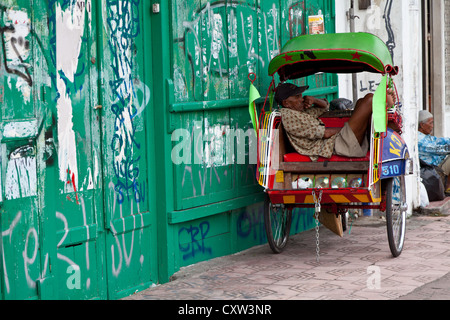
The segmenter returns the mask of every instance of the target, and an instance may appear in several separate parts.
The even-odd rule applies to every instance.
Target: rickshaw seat
[[[370,161],[370,150],[366,156],[367,157],[359,158],[351,158],[337,155],[333,155],[330,159],[319,157],[318,162],[327,162],[325,161],[334,162],[357,162]],[[312,162],[309,156],[302,155],[298,153],[287,153],[289,154],[285,154],[283,158],[284,162],[290,163],[301,162]]]
[[[342,128],[346,122],[350,119],[350,115],[351,111],[332,111],[327,113],[328,115],[321,116],[320,118],[327,128]],[[370,161],[370,150],[366,156],[367,157],[357,158],[353,158],[336,155],[332,155],[330,159],[319,157],[318,162],[324,163],[325,162],[361,162]],[[287,152],[283,157],[283,162],[291,163],[304,162],[312,162],[309,156],[302,155],[298,153],[294,152]],[[291,146],[291,150],[293,149]]]

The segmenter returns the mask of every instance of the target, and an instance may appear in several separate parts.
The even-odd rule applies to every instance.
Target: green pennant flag
[[[387,75],[384,75],[374,95],[373,100],[373,114],[374,128],[375,132],[379,133],[386,132],[387,128],[386,103],[387,99],[386,94],[387,96]]]
[[[252,84],[250,85],[249,96],[249,112],[252,123],[255,130],[256,132],[259,128],[258,117],[257,115],[256,106],[255,100],[256,100],[261,97],[258,91],[255,86]]]

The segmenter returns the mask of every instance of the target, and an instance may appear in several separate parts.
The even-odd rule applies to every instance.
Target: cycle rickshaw
[[[287,244],[291,227],[292,209],[297,208],[315,208],[317,251],[319,251],[318,237],[319,214],[330,215],[341,220],[345,229],[349,209],[378,209],[385,213],[389,246],[394,258],[400,255],[404,245],[407,204],[406,200],[405,175],[412,173],[412,162],[405,141],[401,136],[402,130],[402,107],[397,95],[397,103],[388,110],[386,103],[387,88],[396,89],[392,79],[398,72],[398,68],[393,65],[389,50],[381,39],[369,33],[343,33],[339,34],[305,35],[294,38],[287,42],[279,54],[271,60],[268,71],[273,80],[269,91],[275,87],[275,74],[279,75],[280,82],[297,79],[319,73],[354,73],[367,72],[379,74],[381,78],[380,84],[374,95],[372,121],[369,152],[365,158],[347,158],[334,155],[329,159],[319,158],[318,162],[311,162],[310,158],[296,153],[290,145],[283,129],[280,112],[276,109],[270,112],[265,112],[263,107],[260,113],[253,109],[255,119],[260,119],[254,125],[257,130],[258,144],[258,160],[256,177],[260,185],[264,187],[266,197],[264,214],[266,233],[270,247],[274,253],[281,253]],[[326,127],[342,127],[351,115],[351,111],[331,111],[320,118]]]

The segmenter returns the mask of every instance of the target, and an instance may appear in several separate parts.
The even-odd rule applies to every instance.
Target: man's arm
[[[313,106],[318,107],[324,109],[328,109],[329,105],[328,100],[326,99],[318,99],[314,97],[309,96],[305,96],[304,98],[304,102],[305,106],[307,109]]]
[[[418,147],[420,152],[425,153],[439,155],[443,155],[450,154],[450,139],[448,138],[439,138],[432,136],[427,136],[418,140]]]
[[[327,110],[329,108],[329,104],[327,99],[318,99],[314,97],[309,96],[305,96],[304,99],[304,103],[307,109],[312,107],[313,105],[316,107]],[[324,139],[328,139],[337,134],[342,129],[338,128],[325,128],[323,137]]]

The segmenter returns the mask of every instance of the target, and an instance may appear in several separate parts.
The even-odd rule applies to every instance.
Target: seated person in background
[[[418,145],[420,159],[428,164],[440,167],[444,172],[447,177],[447,181],[445,185],[445,193],[450,193],[450,180],[448,177],[450,173],[450,138],[440,138],[430,135],[434,127],[434,119],[432,114],[427,111],[423,110],[419,112]]]
[[[319,99],[308,96],[303,97],[303,93],[309,87],[298,87],[289,83],[283,83],[276,88],[275,98],[278,104],[282,106],[281,113],[283,126],[292,145],[297,152],[310,157],[312,161],[317,161],[319,156],[330,159],[333,154],[349,157],[366,157],[369,148],[369,144],[366,135],[371,119],[373,94],[368,94],[363,98],[358,100],[352,115],[348,122],[341,128],[326,128],[323,122],[318,118],[328,110],[329,106],[327,99]],[[388,105],[391,107],[394,103],[394,97],[393,93],[390,89],[388,92]]]

